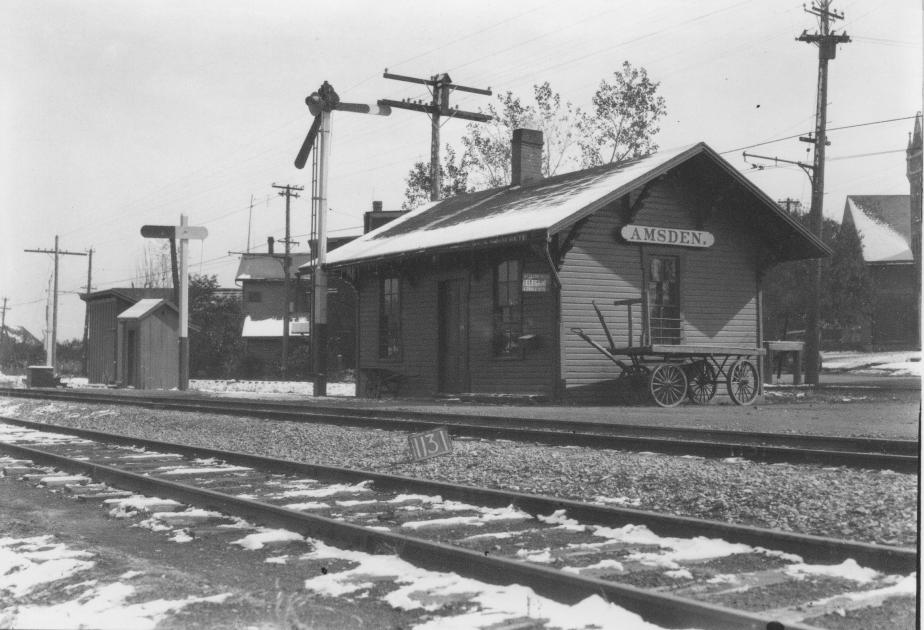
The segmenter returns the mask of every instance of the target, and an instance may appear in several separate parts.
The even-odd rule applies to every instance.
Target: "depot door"
[[[458,393],[464,391],[467,386],[468,347],[467,338],[467,298],[464,279],[453,279],[440,282],[438,299],[439,319],[438,363],[439,369],[439,391],[446,393]]]

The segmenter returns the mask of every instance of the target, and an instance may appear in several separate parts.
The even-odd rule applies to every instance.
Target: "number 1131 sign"
[[[413,459],[417,461],[452,452],[452,445],[447,428],[442,427],[428,431],[411,435],[408,438],[411,454]]]

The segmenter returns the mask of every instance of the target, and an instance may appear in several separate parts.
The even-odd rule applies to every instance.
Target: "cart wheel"
[[[657,366],[652,372],[649,383],[649,390],[656,403],[663,407],[674,407],[682,401],[687,391],[687,379],[682,369],[675,364],[664,363]]]
[[[751,405],[757,397],[759,389],[759,377],[758,372],[754,364],[747,360],[742,359],[735,362],[728,371],[727,380],[727,387],[730,398],[738,405]]]
[[[686,374],[688,382],[687,397],[693,402],[699,404],[706,404],[710,402],[715,395],[717,387],[716,373],[712,366],[705,360],[698,360],[688,365],[686,369]]]
[[[628,366],[622,372],[617,380],[617,386],[621,394],[621,398],[626,404],[633,405],[643,404],[647,399],[647,387],[650,371],[647,367],[643,365],[637,366]]]

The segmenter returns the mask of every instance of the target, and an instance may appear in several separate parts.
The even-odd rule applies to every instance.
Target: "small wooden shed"
[[[359,293],[358,392],[384,380],[400,381],[401,395],[428,396],[439,393],[539,394],[553,399],[604,400],[611,395],[618,368],[570,330],[579,328],[602,340],[604,333],[594,309],[595,302],[612,328],[615,345],[624,346],[649,322],[659,344],[761,347],[761,278],[779,261],[826,256],[831,251],[707,145],[701,143],[621,163],[611,164],[543,179],[540,172],[542,133],[530,129],[514,132],[512,185],[449,198],[417,209],[330,253],[327,266],[349,274]],[[647,304],[650,312],[641,314],[639,304]]]
[[[119,381],[122,386],[140,389],[172,389],[178,387],[179,373],[179,313],[175,305],[163,299],[143,299],[118,315],[118,367]]]

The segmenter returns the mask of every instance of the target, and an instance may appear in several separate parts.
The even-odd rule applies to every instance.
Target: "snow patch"
[[[802,579],[807,575],[819,575],[846,579],[863,584],[868,583],[881,574],[873,569],[862,567],[853,559],[848,559],[838,565],[821,565],[797,564],[788,567],[784,570],[788,575]]]
[[[503,586],[487,584],[453,574],[428,571],[414,566],[394,556],[378,556],[355,551],[336,549],[314,540],[315,549],[302,557],[315,560],[335,558],[353,561],[358,565],[350,570],[318,576],[305,581],[305,588],[319,594],[335,597],[346,595],[360,596],[377,582],[387,578],[399,586],[382,598],[395,609],[435,611],[450,602],[465,602],[467,611],[453,616],[437,616],[416,626],[414,630],[459,630],[503,624],[524,617],[545,620],[546,626],[567,630],[590,627],[608,630],[654,630],[658,627],[643,621],[640,617],[608,602],[595,595],[571,606],[558,603],[538,595],[531,589],[519,585]]]
[[[283,542],[301,541],[305,538],[297,533],[282,529],[262,529],[262,530],[229,543],[237,545],[249,550],[256,550],[261,549],[268,544]]]
[[[197,603],[222,603],[230,597],[230,593],[206,597],[190,597],[180,600],[157,600],[130,604],[126,602],[136,591],[132,586],[120,583],[114,583],[95,589],[87,590],[71,601],[52,605],[13,606],[0,617],[0,626],[9,627],[60,629],[81,628],[97,628],[102,630],[131,628],[135,630],[153,630],[167,614]]]
[[[41,585],[65,579],[75,574],[92,568],[96,563],[86,559],[93,556],[89,553],[70,549],[62,543],[55,543],[52,535],[19,539],[6,537],[0,539],[0,593],[6,592],[15,597],[22,597]],[[10,627],[1,622],[0,627]]]

